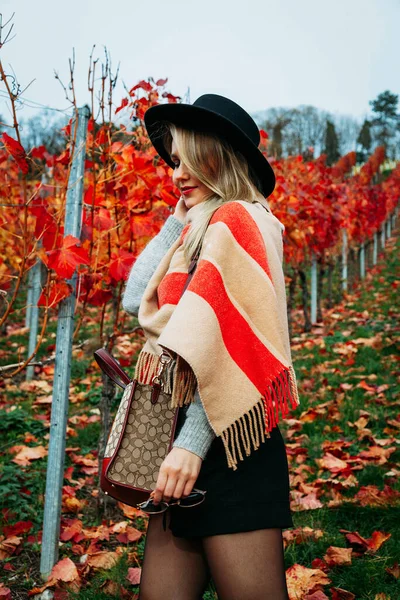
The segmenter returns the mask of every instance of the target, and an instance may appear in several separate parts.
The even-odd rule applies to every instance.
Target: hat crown
[[[204,94],[197,99],[193,104],[194,106],[211,111],[227,119],[242,130],[258,148],[260,141],[260,133],[257,125],[253,119],[240,105],[226,97],[216,94]]]
[[[260,133],[257,125],[253,119],[240,105],[226,97],[216,94],[204,94],[195,100],[193,104],[169,102],[164,104],[159,104],[149,107],[144,115],[144,121],[150,139],[158,154],[170,167],[175,168],[175,164],[170,155],[170,151],[166,147],[164,138],[165,128],[161,124],[171,123],[184,129],[211,133],[219,136],[230,144],[235,152],[240,152],[247,161],[251,168],[251,173],[257,180],[257,187],[266,198],[273,192],[275,185],[275,174],[264,153],[259,149],[260,141]]]

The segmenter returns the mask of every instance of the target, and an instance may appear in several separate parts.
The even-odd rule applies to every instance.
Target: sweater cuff
[[[202,418],[204,414],[204,409],[201,409],[200,415],[196,415],[196,421],[191,423],[191,419],[183,425],[179,434],[173,443],[173,447],[183,448],[195,454],[204,460],[209,449],[215,437],[215,434],[208,424]]]
[[[177,239],[180,235],[185,225],[171,214],[167,219],[161,230],[159,231],[158,236],[159,240],[164,242],[169,248]]]
[[[202,432],[199,429],[195,434],[192,432],[189,437],[179,437],[179,440],[173,443],[173,447],[183,448],[195,454],[204,460],[211,445],[213,438],[207,437],[207,432],[203,432],[204,437],[200,437]]]

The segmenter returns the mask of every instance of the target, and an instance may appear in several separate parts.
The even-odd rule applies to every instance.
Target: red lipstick
[[[184,195],[185,195],[189,194],[192,190],[196,189],[197,186],[194,186],[189,188],[185,188],[181,190]]]

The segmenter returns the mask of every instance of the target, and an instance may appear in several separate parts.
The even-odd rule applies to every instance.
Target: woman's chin
[[[189,196],[190,197],[184,197],[184,201],[187,208],[188,209],[189,209],[197,205],[202,203],[203,199]]]

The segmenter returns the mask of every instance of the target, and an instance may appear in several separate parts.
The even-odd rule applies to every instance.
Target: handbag
[[[115,359],[106,349],[102,348],[94,352],[94,356],[101,369],[119,386],[125,389],[110,431],[101,467],[100,486],[104,493],[128,505],[134,506],[148,499],[156,486],[159,470],[163,461],[172,448],[178,417],[179,407],[171,408],[172,394],[163,391],[165,371],[173,359],[172,355],[165,350],[161,353],[157,373],[150,384],[140,384],[136,378],[132,380]],[[183,294],[195,272],[200,251],[199,249],[189,265],[188,274],[182,293]]]

